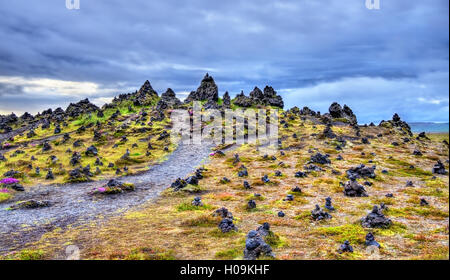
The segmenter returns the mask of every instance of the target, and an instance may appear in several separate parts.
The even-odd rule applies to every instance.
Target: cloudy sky
[[[380,10],[367,10],[364,0],[260,0],[224,1],[202,0],[129,1],[117,0],[80,0],[80,10],[68,10],[64,0],[0,0],[0,114],[27,111],[34,113],[50,107],[62,107],[86,97],[100,106],[115,95],[136,90],[147,78],[159,93],[170,87],[181,97],[197,87],[206,71],[216,79],[221,94],[228,90],[232,96],[243,90],[247,94],[256,86],[272,85],[285,99],[286,107],[305,106],[324,112],[333,101],[347,104],[355,111],[361,123],[391,118],[395,111],[408,121],[449,121],[449,59],[448,0],[380,0]]]

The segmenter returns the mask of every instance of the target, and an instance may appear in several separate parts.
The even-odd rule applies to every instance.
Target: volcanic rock
[[[315,205],[315,209],[311,211],[311,216],[314,220],[319,221],[325,219],[330,219],[333,217],[330,214],[322,210],[319,205]]]
[[[344,185],[344,193],[346,196],[355,197],[367,197],[368,195],[364,187],[355,180],[354,179],[349,181]]]
[[[370,213],[365,217],[361,220],[362,225],[363,227],[372,228],[387,228],[391,226],[392,225],[392,221],[384,216],[384,215],[380,209],[375,205]]]

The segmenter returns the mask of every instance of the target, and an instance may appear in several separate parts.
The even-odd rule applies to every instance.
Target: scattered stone
[[[272,251],[272,249],[263,239],[257,231],[253,230],[251,230],[248,234],[247,236],[245,248],[244,253],[244,260],[254,260],[258,259],[261,255],[268,257],[275,257],[275,256]]]
[[[191,176],[189,177],[185,180],[186,184],[194,185],[198,185],[199,181],[197,177],[195,176]]]
[[[345,252],[349,252],[352,253],[353,251],[353,247],[351,246],[349,241],[345,241],[344,244],[342,244],[338,250],[338,253],[341,254]]]
[[[414,187],[414,185],[412,181],[407,181],[406,183],[406,187]]]
[[[367,167],[363,164],[361,164],[357,166],[346,171],[347,175],[347,176],[349,179],[368,178],[374,179],[376,176],[375,171],[376,167],[375,166],[371,167]]]
[[[59,124],[55,127],[54,132],[54,134],[58,134],[61,133],[61,128]]]
[[[417,156],[421,156],[424,154],[422,152],[417,149],[416,148],[413,152],[413,155]]]
[[[279,211],[278,213],[278,217],[282,217],[280,218],[285,217],[285,213],[283,211]]]
[[[294,201],[294,196],[292,194],[288,194],[286,197],[286,198],[283,199],[283,201]]]
[[[81,146],[82,145],[82,141],[81,140],[77,140],[73,143],[73,147],[76,148]]]
[[[72,156],[70,160],[70,164],[73,166],[74,166],[80,163],[81,161],[81,156],[78,152],[74,152],[72,155]]]
[[[333,131],[331,127],[331,125],[327,125],[322,134],[323,134],[323,136],[327,138],[332,139],[336,138],[337,136]]]
[[[247,182],[249,181],[244,181],[243,183],[244,189],[251,189],[251,187],[249,183]]]
[[[344,159],[343,158],[341,155],[338,155],[336,158],[336,160],[340,161]]]
[[[316,155],[311,156],[310,162],[324,165],[325,164],[330,164],[331,162],[328,157],[330,156],[326,155],[323,155],[320,153],[314,154]]]
[[[269,183],[270,181],[270,180],[267,175],[264,175],[261,179],[263,183]]]
[[[50,202],[48,201],[29,200],[25,201],[23,201],[13,205],[9,208],[12,210],[27,209],[33,209],[47,207],[51,206]]]
[[[103,162],[100,160],[101,159],[97,157],[95,162],[94,165],[97,166],[103,166]]]
[[[177,191],[187,186],[187,185],[186,181],[180,178],[177,178],[179,179],[175,179],[177,180],[171,184],[171,188],[172,188],[176,191]]]
[[[378,248],[380,248],[381,247],[379,243],[375,241],[375,237],[374,237],[373,233],[369,232],[369,234],[368,232],[365,238],[365,245],[368,246],[374,246]]]
[[[46,180],[54,180],[54,175],[52,171],[52,169],[49,169],[46,175]]]
[[[247,204],[247,209],[252,209],[256,208],[256,202],[253,200],[249,200]]]
[[[355,197],[367,197],[368,195],[364,187],[355,180],[354,179],[349,181],[344,185],[344,193],[346,196]]]
[[[421,198],[420,201],[420,205],[423,206],[427,206],[430,204],[423,198]]]
[[[368,228],[387,228],[391,226],[392,225],[392,221],[384,216],[384,215],[377,205],[375,205],[370,213],[365,217],[361,220],[362,226]]]
[[[233,219],[233,215],[232,214],[227,208],[223,207],[218,209],[213,212],[213,216],[218,216],[224,218],[228,218],[232,220]]]
[[[51,145],[46,141],[47,142],[44,142],[42,150],[44,152],[48,151],[52,149]]]
[[[203,204],[201,200],[201,197],[197,197],[199,196],[195,197],[193,201],[192,200],[192,205],[198,207],[204,206],[203,205]]]
[[[238,170],[238,176],[240,177],[244,177],[248,176],[248,172],[247,168],[243,165],[241,165]]]
[[[319,221],[325,219],[330,219],[333,217],[330,214],[322,210],[319,205],[315,205],[315,209],[311,211],[311,216],[313,219],[314,220]]]
[[[220,181],[220,183],[225,184],[230,182],[230,181],[227,177],[223,177]]]
[[[299,171],[295,173],[295,177],[298,178],[306,178],[307,176],[307,174],[305,172]]]
[[[108,166],[108,168],[113,168],[114,167],[114,163],[109,163]]]
[[[302,191],[300,187],[297,186],[291,189],[292,192],[301,193]]]
[[[391,193],[387,193],[385,196],[389,198],[393,198],[395,196]]]
[[[438,160],[438,162],[433,166],[432,173],[435,174],[446,175],[447,173],[447,172],[444,165],[441,161],[442,160]]]
[[[221,231],[223,233],[227,233],[233,231],[238,231],[238,229],[234,224],[232,219],[228,218],[223,218],[221,222],[219,223],[218,227]]]
[[[332,205],[332,198],[330,197],[328,197],[324,200],[326,200],[325,204],[325,208],[329,210],[330,211],[334,211],[335,209]]]

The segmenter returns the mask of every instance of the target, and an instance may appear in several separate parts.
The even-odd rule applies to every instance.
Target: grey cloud
[[[182,1],[157,1],[81,0],[81,10],[69,12],[61,0],[28,1],[17,0],[0,4],[0,75],[96,82],[104,88],[117,87],[117,94],[139,86],[148,78],[159,93],[170,87],[179,92],[195,89],[206,70],[215,77],[221,93],[228,91],[233,95],[243,90],[248,92],[256,85],[262,87],[268,83],[277,89],[306,88],[358,77],[380,78],[384,80],[410,80],[412,84],[419,83],[419,79],[433,72],[448,73],[448,0],[416,1],[404,0],[392,1],[382,0],[382,10],[370,11],[365,8],[363,0],[333,1],[257,1],[208,1],[204,0]],[[398,98],[413,96],[417,99],[423,93],[411,87],[409,91],[396,91]],[[421,103],[410,104],[426,111],[419,116],[435,115],[436,110]],[[378,110],[361,109],[363,115],[377,119],[382,117]],[[337,101],[349,99],[348,93],[335,89],[340,94],[333,96]],[[432,93],[436,99],[448,98],[447,93],[437,89]],[[321,103],[328,94],[322,93],[314,98]],[[448,80],[448,76],[436,81],[442,87]],[[291,100],[287,104],[303,106],[301,101]],[[358,100],[354,106],[366,106],[364,100]],[[382,106],[385,100],[372,100]],[[35,101],[42,106],[47,103]],[[402,108],[389,108],[396,111]],[[448,115],[439,119],[448,119]]]

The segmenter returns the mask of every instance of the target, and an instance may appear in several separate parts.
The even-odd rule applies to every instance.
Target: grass
[[[208,170],[198,185],[190,185],[176,192],[169,188],[154,202],[149,202],[138,209],[112,218],[104,223],[71,228],[63,234],[51,231],[30,247],[45,252],[45,256],[56,255],[66,242],[83,245],[83,258],[88,259],[236,259],[242,258],[247,233],[257,228],[264,222],[269,222],[272,233],[267,239],[278,259],[369,259],[373,257],[365,251],[364,239],[370,230],[382,246],[380,259],[446,259],[448,253],[448,230],[448,176],[439,176],[431,181],[431,168],[436,158],[445,159],[449,154],[441,142],[443,138],[432,138],[426,145],[413,139],[411,143],[396,147],[390,146],[393,141],[402,143],[403,134],[380,127],[361,128],[362,136],[384,134],[382,138],[370,139],[371,145],[361,145],[359,140],[348,140],[346,146],[339,153],[345,160],[335,161],[335,142],[310,134],[323,132],[324,126],[315,124],[312,120],[300,121],[298,115],[291,121],[288,114],[289,129],[281,128],[279,134],[283,141],[285,155],[276,154],[277,161],[264,161],[254,145],[243,145],[231,151],[225,151],[225,157],[210,157],[205,166]],[[341,182],[346,183],[345,171],[361,163],[371,164],[368,159],[377,165],[377,178],[368,180],[374,185],[365,187],[370,197],[356,198],[343,196]],[[134,141],[140,146],[131,153],[131,158],[145,155],[145,145],[137,140],[144,135],[133,135],[128,128],[126,134],[129,141],[114,149],[112,145],[121,139],[109,135],[104,145],[99,147],[101,153],[107,153],[103,160],[111,158],[116,161]],[[332,165],[324,167],[325,171],[303,178],[295,178],[294,173],[302,169],[311,156],[309,149],[331,154]],[[394,222],[388,229],[364,229],[359,222],[374,206],[382,203],[389,207],[383,213]],[[233,215],[238,230],[224,234],[217,228],[222,218],[213,216],[214,209],[226,207]],[[318,222],[311,219],[311,211],[317,203],[322,207],[327,196],[331,197],[337,211],[331,212],[332,219]],[[337,254],[336,249],[348,239],[356,251],[351,254]],[[345,126],[332,127],[337,136],[354,136],[353,130]],[[242,163],[248,168],[249,176],[245,178],[237,177],[237,170]],[[193,194],[202,193],[203,207],[192,206]],[[151,143],[159,146],[150,162],[165,155],[158,153],[165,144],[152,139]],[[422,157],[416,157],[411,154],[416,145],[427,154]],[[266,174],[277,184],[261,184],[261,177]],[[246,207],[249,199],[256,200],[257,208],[249,211]],[[161,132],[165,123],[155,124],[153,135]],[[31,151],[39,156],[38,161],[46,160],[38,147]],[[420,206],[419,201],[423,196],[431,205],[426,207]],[[294,194],[294,202],[283,201],[287,194]],[[242,161],[233,166],[234,156],[237,152]],[[273,177],[275,170],[282,170],[284,177]],[[243,180],[249,181],[252,189],[243,189]],[[406,180],[413,180],[415,187],[405,187]],[[80,136],[88,147],[91,137]],[[224,176],[231,180],[226,185],[219,182]],[[296,185],[302,189],[301,193],[290,192]],[[30,160],[19,154],[15,159],[25,161]],[[65,162],[71,155],[62,155],[60,161]],[[331,169],[340,171],[342,175],[332,175]],[[381,174],[381,169],[389,169],[389,174]],[[394,193],[394,198],[386,198],[386,193]],[[281,210],[286,214],[283,218],[277,215]],[[83,164],[96,160],[85,158]],[[30,171],[22,169],[27,179]],[[292,137],[294,131],[298,136],[297,140]],[[26,164],[22,162],[20,168],[25,168]],[[412,163],[416,169],[409,169]]]
[[[0,192],[0,203],[4,202],[8,200],[12,197],[12,194],[8,193],[4,193]]]

